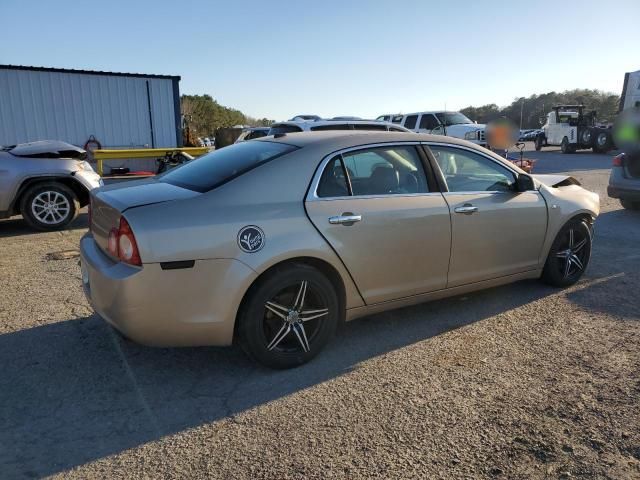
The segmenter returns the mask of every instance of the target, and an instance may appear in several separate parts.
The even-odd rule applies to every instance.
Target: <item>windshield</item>
[[[209,191],[241,175],[254,168],[278,157],[286,154],[298,148],[287,144],[263,141],[254,141],[235,144],[209,153],[170,171],[159,177],[159,181],[200,192]]]
[[[459,124],[471,124],[473,123],[469,118],[462,114],[458,112],[443,112],[435,114],[438,119],[443,125],[448,126]]]

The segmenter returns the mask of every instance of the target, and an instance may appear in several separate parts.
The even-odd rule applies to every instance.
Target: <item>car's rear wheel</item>
[[[543,271],[542,280],[551,285],[559,287],[564,287],[572,285],[580,279],[587,267],[590,259],[592,242],[592,232],[588,224],[583,219],[577,219],[569,222],[559,232],[550,249]]]
[[[609,135],[605,132],[601,132],[596,135],[594,142],[593,151],[596,153],[606,153],[611,148],[611,144]]]
[[[569,142],[568,138],[566,136],[562,138],[561,147],[561,151],[563,154],[574,153],[576,148],[572,146]]]
[[[626,209],[633,210],[640,210],[640,201],[620,200],[621,205]]]
[[[80,206],[77,196],[72,190],[62,183],[52,182],[48,182],[35,185],[29,188],[22,197],[20,207],[21,213],[26,222],[32,227],[36,229],[46,231],[62,229],[75,219],[78,213]]]
[[[241,346],[252,357],[268,367],[281,369],[294,367],[306,363],[319,353],[333,335],[340,317],[340,303],[334,287],[327,277],[314,268],[303,264],[297,264],[275,270],[251,289],[240,313],[238,334]]]
[[[536,151],[540,151],[544,144],[544,140],[542,135],[538,135],[535,139],[535,149]]]

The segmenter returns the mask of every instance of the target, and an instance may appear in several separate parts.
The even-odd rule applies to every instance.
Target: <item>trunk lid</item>
[[[111,229],[118,228],[120,216],[129,209],[165,202],[190,198],[201,194],[200,193],[155,180],[151,180],[129,181],[103,187],[91,193],[91,231],[96,242],[103,251],[107,252],[108,237]],[[135,234],[135,225],[132,226]]]

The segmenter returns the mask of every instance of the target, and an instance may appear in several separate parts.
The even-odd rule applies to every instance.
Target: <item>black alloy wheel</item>
[[[569,286],[577,282],[581,277],[586,269],[590,259],[592,243],[592,230],[584,220],[577,219],[571,221],[560,230],[551,248],[543,271],[542,278],[545,282],[554,286],[563,287]]]
[[[339,302],[333,285],[321,272],[307,265],[294,265],[273,272],[252,291],[240,315],[239,323],[240,344],[247,353],[264,365],[274,368],[288,368],[300,365],[310,360],[323,348],[335,331],[339,315]]]

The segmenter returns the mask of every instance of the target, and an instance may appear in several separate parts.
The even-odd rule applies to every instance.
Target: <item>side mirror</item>
[[[536,189],[535,188],[535,184],[532,177],[526,174],[519,174],[516,180],[516,192],[524,192]]]

